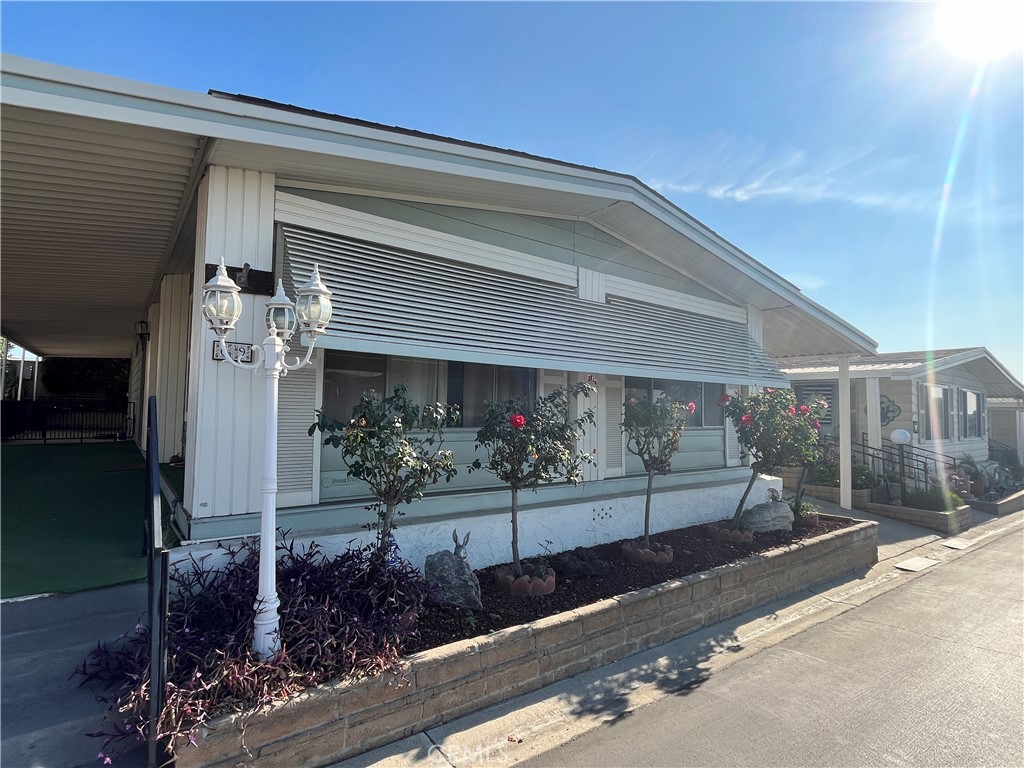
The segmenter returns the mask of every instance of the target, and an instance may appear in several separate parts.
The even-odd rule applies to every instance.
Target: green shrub
[[[964,504],[963,499],[951,491],[945,491],[940,488],[931,488],[927,489],[919,489],[908,491],[903,506],[912,508],[936,511],[950,511]]]
[[[809,502],[801,502],[798,507],[795,499],[790,501],[790,506],[795,516],[802,517],[807,517],[817,515],[822,513],[821,508],[814,504]]]
[[[874,488],[877,484],[877,479],[869,466],[864,464],[852,464],[852,489],[859,490]]]
[[[814,484],[831,487],[839,487],[840,481],[840,472],[838,464],[830,461],[824,460],[814,464],[812,476]]]

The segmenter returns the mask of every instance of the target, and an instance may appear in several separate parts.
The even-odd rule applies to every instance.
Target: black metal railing
[[[868,442],[867,435],[862,433],[860,442],[851,444],[852,463],[866,465],[880,481],[899,482],[901,486],[909,490],[930,488],[943,481],[958,493],[965,493],[969,486],[966,478],[961,472],[958,460],[954,457],[910,445],[901,446],[884,437],[880,446],[871,446]],[[839,443],[836,437],[825,435],[822,439],[823,452],[827,460],[838,461]]]
[[[111,440],[124,439],[129,435],[134,418],[134,403],[123,400],[102,400],[78,398],[46,398],[33,401],[25,400],[17,401],[7,400],[0,402],[0,438],[5,441],[39,441],[43,442],[75,440],[81,442],[88,440]]]
[[[147,731],[148,753],[147,768],[155,768],[164,762],[163,747],[157,737],[159,717],[163,708],[166,679],[166,628],[169,594],[169,554],[163,543],[162,512],[158,454],[157,403],[154,395],[148,401],[146,457],[146,492],[144,508],[145,552],[148,558],[148,585],[150,648],[149,722]]]
[[[1016,467],[1020,465],[1020,458],[1016,449],[1001,442],[990,439],[988,442],[989,460],[996,462],[1003,467]]]

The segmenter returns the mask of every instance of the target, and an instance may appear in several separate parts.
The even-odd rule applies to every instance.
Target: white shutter
[[[278,455],[278,503],[282,506],[292,506],[315,503],[314,494],[315,444],[319,436],[308,436],[308,429],[315,419],[317,367],[314,363],[289,373],[280,379],[279,388]]]
[[[549,395],[560,387],[567,386],[567,372],[545,369],[538,370],[538,381],[537,390],[540,397]]]
[[[742,453],[736,429],[734,428],[730,419],[726,416],[724,428],[726,448],[726,466],[733,467],[742,465]],[[726,385],[725,392],[731,395],[736,395],[740,393],[740,384]]]
[[[602,415],[604,438],[604,455],[599,463],[603,470],[603,477],[617,477],[624,475],[625,437],[621,425],[623,418],[623,406],[625,389],[623,376],[606,376],[601,394],[603,402]]]

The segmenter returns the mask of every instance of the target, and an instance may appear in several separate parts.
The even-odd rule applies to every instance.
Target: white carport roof
[[[988,398],[1006,399],[1018,403],[1024,401],[1024,386],[984,347],[963,348],[889,353],[851,357],[849,369],[851,378],[923,379],[932,373],[958,368],[969,372],[984,384]],[[776,360],[783,373],[794,382],[821,379],[833,379],[838,376],[839,364],[835,356],[800,356],[789,358],[780,358]]]
[[[31,350],[49,356],[127,356],[132,350],[134,322],[143,317],[164,272],[189,271],[194,223],[190,218],[195,187],[209,163],[275,172],[279,185],[320,185],[341,191],[584,219],[731,300],[763,310],[765,350],[774,357],[801,354],[858,354],[875,351],[875,341],[803,295],[797,288],[632,177],[462,141],[227,94],[199,94],[134,82],[4,55],[0,144],[3,249],[2,332]]]

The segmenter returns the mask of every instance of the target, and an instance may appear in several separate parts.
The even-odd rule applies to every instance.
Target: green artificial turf
[[[145,489],[144,458],[132,442],[84,444],[5,445],[0,452],[0,595],[4,598],[50,592],[73,592],[142,579],[146,577],[146,559],[141,555]]]

